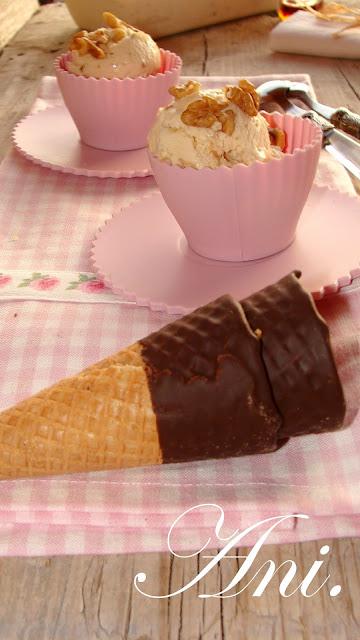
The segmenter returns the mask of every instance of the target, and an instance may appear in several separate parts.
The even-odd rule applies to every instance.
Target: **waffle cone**
[[[236,456],[277,451],[291,436],[335,430],[342,427],[345,411],[345,403],[330,345],[328,328],[317,312],[309,295],[302,289],[296,272],[239,303],[230,296],[225,295],[143,339],[134,345],[43,391],[0,414],[0,479],[93,471]]]
[[[92,366],[75,376],[63,380],[0,414],[0,479],[113,469],[162,463],[155,416],[152,406],[140,345],[136,344]]]

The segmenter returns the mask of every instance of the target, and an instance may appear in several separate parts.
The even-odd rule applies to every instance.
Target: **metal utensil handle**
[[[346,134],[334,128],[333,131],[325,134],[326,144],[326,149],[329,150],[328,147],[332,147],[334,151],[333,155],[336,155],[338,160],[339,160],[360,180],[360,142],[359,142]]]
[[[323,135],[323,148],[328,144],[328,139],[331,134],[335,129],[334,125],[326,119],[314,111],[312,110],[306,111],[302,110],[301,117],[304,118],[309,119],[320,127],[322,131]]]
[[[330,121],[337,128],[353,136],[358,139],[360,139],[360,115],[356,114],[345,108],[338,108],[333,114]]]

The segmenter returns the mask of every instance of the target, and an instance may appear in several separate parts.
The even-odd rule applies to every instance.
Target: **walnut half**
[[[286,147],[286,135],[284,131],[278,128],[269,128],[269,134],[271,145],[279,147],[282,152],[284,152]]]
[[[184,124],[192,126],[210,128],[217,120],[217,116],[224,108],[226,104],[217,102],[216,100],[208,96],[205,96],[200,99],[190,103],[181,116],[181,119]]]
[[[258,114],[260,102],[260,98],[256,92],[255,88],[248,80],[239,80],[239,87],[233,86],[227,86],[225,89],[225,94],[229,101],[237,106],[248,115],[252,117],[256,116]]]
[[[170,87],[168,91],[175,99],[180,99],[198,92],[201,88],[201,84],[196,81],[191,80],[186,83],[187,84],[175,86]]]
[[[84,37],[83,39],[86,43],[87,44],[88,52],[94,57],[100,59],[102,59],[106,57],[106,55],[104,51],[101,47],[97,45],[98,44],[90,39],[91,38]]]
[[[241,88],[252,96],[256,109],[259,110],[260,106],[260,97],[256,91],[255,87],[251,82],[246,79],[241,79],[238,83],[239,88]]]
[[[113,14],[111,12],[105,11],[102,15],[103,20],[106,25],[107,26],[114,29],[122,26],[122,21]]]
[[[112,38],[111,38],[113,42],[118,42],[124,38],[126,37],[127,33],[126,27],[124,26],[119,26],[121,27],[114,28],[112,32]]]
[[[228,110],[222,111],[220,112],[217,117],[220,122],[221,122],[222,126],[222,132],[230,136],[233,134],[235,127],[235,112],[230,109],[226,109]]]
[[[79,35],[85,32],[78,32],[80,33],[75,35],[71,41],[69,47],[70,50],[73,50],[78,51],[79,55],[85,55],[88,51],[88,46],[87,41],[83,35]]]

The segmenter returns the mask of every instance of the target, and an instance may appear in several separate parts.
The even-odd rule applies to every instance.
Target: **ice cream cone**
[[[226,295],[163,328],[124,350],[0,413],[0,479],[102,470],[272,452],[277,450],[294,434],[333,430],[342,426],[345,410],[343,394],[331,351],[326,325],[298,281],[299,274],[292,274],[241,303]],[[287,345],[286,372],[284,377],[275,359],[281,341]],[[302,407],[300,419],[292,410],[287,397],[293,397]],[[299,340],[290,339],[296,329]],[[309,383],[309,370],[315,385]],[[316,397],[321,397],[321,403],[316,403]],[[310,390],[313,396],[308,403]]]
[[[259,452],[274,451],[279,445],[277,438],[280,422],[261,360],[259,341],[250,328],[240,305],[228,295],[171,324],[145,339],[74,376],[58,383],[0,414],[0,479],[121,468]]]

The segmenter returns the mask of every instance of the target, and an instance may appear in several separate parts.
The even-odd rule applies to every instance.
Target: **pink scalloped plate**
[[[64,105],[47,109],[28,116],[18,123],[13,132],[13,140],[18,150],[26,157],[35,163],[48,168],[62,172],[101,178],[120,178],[143,177],[153,175],[146,149],[139,149],[131,151],[106,151],[93,148],[81,142],[75,125],[68,111]]]
[[[350,284],[353,279],[360,276],[360,200],[355,196],[349,196],[338,191],[314,186],[302,214],[294,243],[284,251],[265,259],[239,263],[211,260],[201,257],[188,248],[184,235],[165,203],[159,192],[138,200],[112,217],[97,234],[93,243],[91,257],[95,269],[109,287],[124,300],[173,314],[185,313],[225,293],[230,293],[241,299],[277,280],[293,269],[300,269],[303,274],[302,283],[318,299],[335,292]]]

